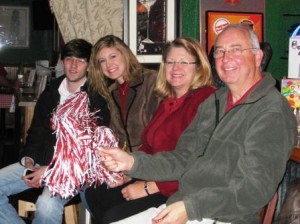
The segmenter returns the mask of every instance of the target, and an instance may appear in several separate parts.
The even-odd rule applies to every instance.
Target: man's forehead
[[[219,45],[217,43],[215,48],[217,49],[220,48],[233,48],[240,47],[243,45],[239,43],[233,43],[231,44],[227,44]]]
[[[226,45],[226,47],[231,47],[247,45],[250,42],[245,33],[241,30],[231,28],[231,29],[226,30],[219,34],[218,38],[217,38],[215,46],[218,47],[220,46],[223,47]]]

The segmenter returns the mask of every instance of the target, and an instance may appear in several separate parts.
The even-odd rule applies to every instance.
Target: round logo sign
[[[220,18],[216,20],[214,24],[213,29],[216,34],[219,34],[226,26],[230,24],[230,23],[227,19],[223,18]]]

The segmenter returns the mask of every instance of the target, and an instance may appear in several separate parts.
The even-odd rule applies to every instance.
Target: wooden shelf
[[[288,17],[300,17],[300,14],[283,14],[283,16]]]

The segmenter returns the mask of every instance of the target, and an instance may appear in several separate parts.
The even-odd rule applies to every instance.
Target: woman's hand
[[[118,148],[107,148],[102,147],[98,148],[98,153],[103,163],[106,167],[109,170],[115,172],[125,171],[129,171],[132,167],[134,163],[134,159],[133,156],[122,150]]]
[[[34,171],[33,173],[23,176],[22,179],[24,180],[25,184],[31,187],[38,188],[40,187],[40,184],[39,184],[41,177],[44,173],[47,167],[48,166],[42,166],[38,167],[30,167],[30,169]]]
[[[123,196],[127,201],[136,199],[147,196],[147,195],[144,189],[144,182],[142,181],[137,181],[132,184],[130,184],[127,186],[123,188],[121,192]]]
[[[178,201],[168,206],[157,215],[152,221],[153,224],[185,224],[188,220],[187,214],[184,203],[183,201]]]
[[[122,179],[118,179],[114,181],[116,182],[112,183],[107,183],[107,184],[110,188],[114,188],[122,185],[130,181],[132,178],[128,177],[129,176],[124,175]]]
[[[130,184],[122,189],[122,193],[124,198],[127,200],[133,200],[144,197],[148,196],[144,188],[144,185],[145,181],[137,181],[132,184]],[[152,194],[159,192],[159,190],[156,185],[156,183],[152,181],[148,181],[147,184],[149,193]]]

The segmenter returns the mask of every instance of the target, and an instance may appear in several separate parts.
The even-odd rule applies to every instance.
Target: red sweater
[[[154,154],[158,152],[165,151],[170,151],[175,149],[178,140],[181,134],[187,127],[193,119],[198,109],[198,106],[210,95],[215,92],[215,89],[211,87],[204,87],[199,89],[191,91],[180,98],[179,99],[169,98],[161,102],[158,109],[156,113],[148,125],[144,130],[142,136],[143,145],[138,150],[143,151],[149,154]],[[178,190],[178,181],[169,181],[167,182],[156,182],[161,194],[162,194],[168,197]]]

